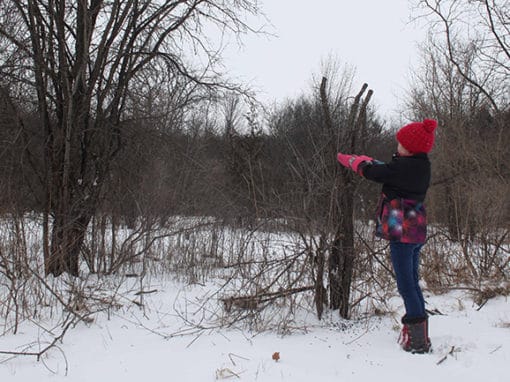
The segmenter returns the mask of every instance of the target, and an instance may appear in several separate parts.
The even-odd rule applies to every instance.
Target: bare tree
[[[323,75],[316,84],[315,92],[311,98],[302,98],[283,106],[270,118],[270,126],[273,133],[272,140],[280,146],[275,146],[279,156],[275,156],[272,170],[277,176],[270,175],[270,179],[277,179],[277,184],[271,187],[276,210],[290,223],[288,228],[299,233],[311,264],[311,275],[314,281],[315,301],[318,317],[321,318],[325,306],[339,310],[341,317],[349,318],[351,285],[354,277],[355,249],[354,212],[359,199],[355,192],[360,183],[358,177],[347,171],[343,171],[336,159],[337,152],[360,153],[366,149],[365,144],[375,132],[377,124],[368,107],[372,93],[365,84],[356,96],[351,96],[353,75],[346,67],[340,74],[336,63],[329,62],[323,69]]]
[[[446,56],[458,72],[470,85],[478,90],[485,99],[489,106],[496,111],[503,110],[509,108],[510,78],[510,3],[505,0],[420,0],[417,5],[419,9],[425,12],[424,16],[429,23],[432,40],[436,42],[439,51]],[[471,54],[471,65],[465,66],[464,57]]]
[[[341,317],[348,318],[351,284],[353,275],[355,254],[354,247],[354,194],[358,183],[352,172],[336,166],[333,171],[333,177],[335,184],[331,194],[331,206],[328,217],[334,229],[334,238],[328,261],[328,266],[330,297],[330,308],[339,309]],[[324,125],[331,138],[330,142],[325,151],[329,159],[334,160],[336,153],[340,151],[353,153],[363,151],[362,137],[366,136],[367,126],[367,107],[374,91],[369,90],[364,98],[362,98],[369,85],[364,84],[351,105],[349,111],[348,118],[344,126],[335,126],[331,116],[328,95],[326,91],[327,79],[323,77],[320,88],[320,95],[324,116]]]
[[[510,108],[508,96],[510,88],[510,58],[508,54],[508,14],[509,9],[508,2],[490,1],[421,1],[420,5],[429,11],[431,23],[431,35],[423,50],[423,61],[421,67],[416,70],[408,107],[415,119],[433,115],[441,122],[436,147],[432,153],[434,166],[432,186],[429,193],[431,220],[442,223],[447,228],[442,234],[460,245],[461,262],[465,267],[470,278],[464,281],[478,283],[484,279],[498,279],[506,274],[505,265],[506,257],[500,245],[508,235],[508,220],[510,215],[508,193],[510,168],[505,158],[509,156],[510,134],[508,127]]]
[[[98,205],[102,189],[106,181],[111,162],[122,146],[123,130],[127,120],[134,116],[130,109],[134,86],[152,85],[159,79],[152,74],[164,69],[167,73],[166,79],[184,78],[187,82],[189,91],[230,87],[214,72],[214,65],[218,59],[218,47],[209,46],[205,34],[213,25],[222,32],[244,33],[251,30],[240,15],[247,13],[259,13],[256,0],[234,0],[122,1],[118,0],[107,2],[100,0],[69,2],[64,1],[14,0],[1,2],[0,37],[8,48],[2,55],[2,76],[7,76],[23,90],[18,93],[34,103],[39,117],[44,145],[43,158],[39,160],[34,152],[27,153],[39,172],[40,186],[45,190],[44,205],[44,238],[45,272],[57,276],[66,271],[77,276],[79,269],[79,257],[86,229]],[[189,51],[205,57],[206,66],[195,69],[189,65],[186,55]],[[142,97],[144,87],[136,89]]]

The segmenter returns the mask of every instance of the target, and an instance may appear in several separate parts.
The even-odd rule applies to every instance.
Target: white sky
[[[260,99],[266,102],[282,101],[287,97],[293,97],[303,92],[309,93],[312,75],[320,75],[320,63],[330,56],[337,58],[341,63],[353,66],[356,70],[355,92],[364,81],[375,91],[372,104],[378,106],[379,111],[387,116],[394,115],[404,90],[407,86],[410,68],[418,63],[418,53],[417,44],[424,40],[425,32],[417,29],[416,23],[409,23],[410,0],[393,0],[389,1],[375,0],[315,0],[311,1],[295,0],[263,0],[262,8],[274,27],[268,28],[278,37],[254,36],[245,36],[243,40],[245,46],[227,51],[225,64],[232,75],[252,84],[255,88],[260,90]]]

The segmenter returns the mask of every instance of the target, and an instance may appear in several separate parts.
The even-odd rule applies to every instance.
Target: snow
[[[472,300],[467,291],[453,291],[443,295],[433,295],[426,290],[427,307],[443,314],[430,316],[430,335],[434,350],[432,354],[414,355],[403,352],[398,345],[398,317],[403,308],[397,295],[387,303],[394,308],[394,313],[345,321],[338,318],[338,312],[329,312],[320,323],[312,313],[302,319],[287,336],[270,331],[252,332],[242,325],[221,328],[200,317],[198,306],[205,297],[214,307],[214,284],[190,285],[168,280],[152,280],[155,292],[144,296],[144,310],[130,301],[138,297],[126,290],[121,308],[95,314],[93,323],[81,322],[67,332],[62,340],[38,361],[33,357],[0,355],[0,381],[30,382],[35,381],[204,381],[227,380],[254,381],[380,381],[481,381],[496,382],[509,380],[510,344],[510,306],[506,297],[493,298],[480,308]],[[55,325],[49,334],[50,321],[46,325],[28,321],[21,324],[18,335],[6,334],[0,338],[0,351],[38,350],[62,331]],[[278,351],[281,358],[277,361],[271,358]]]
[[[250,311],[245,310],[226,312],[221,299],[226,296],[253,294],[262,286],[272,285],[275,275],[283,275],[271,291],[286,287],[289,281],[299,280],[293,287],[305,287],[311,283],[302,270],[309,260],[297,256],[306,256],[295,235],[278,233],[249,233],[242,231],[214,231],[200,223],[198,229],[185,235],[163,235],[143,261],[128,265],[122,271],[140,275],[135,277],[89,275],[80,280],[67,277],[40,280],[32,277],[27,283],[17,278],[14,292],[21,294],[16,301],[24,304],[23,312],[34,310],[32,319],[21,319],[14,335],[15,311],[12,304],[12,292],[7,280],[0,281],[0,307],[2,330],[0,337],[0,382],[65,381],[219,381],[224,380],[257,381],[373,381],[383,382],[434,381],[509,381],[510,343],[510,305],[506,296],[492,298],[479,305],[469,288],[459,288],[443,294],[435,294],[424,283],[424,293],[429,311],[438,313],[429,317],[433,354],[413,355],[401,350],[397,344],[403,307],[394,284],[386,272],[380,273],[374,263],[370,268],[380,287],[356,307],[353,320],[342,320],[336,311],[326,311],[322,321],[317,320],[311,291],[277,300],[250,319]],[[83,317],[90,311],[92,320],[79,321],[38,360],[35,356],[5,354],[8,352],[39,352],[61,335],[69,317],[73,317],[58,301],[74,306]],[[442,243],[447,247],[441,248],[442,266],[451,266],[456,250],[451,243]],[[360,271],[353,300],[366,294],[371,287]],[[26,231],[27,241],[37,243],[41,225],[34,224]],[[247,262],[251,264],[244,269],[223,266]],[[34,269],[41,269],[39,256],[33,255]],[[5,234],[2,243],[10,242],[9,230],[0,229]],[[117,240],[132,240],[125,231]],[[30,246],[32,254],[40,253],[40,247]],[[188,221],[177,219],[177,227]],[[148,271],[140,280],[141,270]],[[253,280],[253,275],[259,275],[260,280]],[[277,351],[280,359],[272,359]]]

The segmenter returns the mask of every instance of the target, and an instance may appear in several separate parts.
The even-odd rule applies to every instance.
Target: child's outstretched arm
[[[364,163],[371,163],[373,160],[373,158],[363,155],[355,155],[339,153],[337,155],[337,159],[343,166],[352,170],[357,173],[362,177],[363,175],[361,170],[363,166],[360,166]]]
[[[337,155],[337,160],[344,166],[354,171],[359,175],[376,182],[380,183],[384,183],[392,179],[395,171],[394,166],[380,161],[364,155],[355,155],[339,153]]]

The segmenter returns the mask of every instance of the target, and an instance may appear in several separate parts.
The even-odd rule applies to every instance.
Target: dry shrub
[[[500,230],[488,230],[480,231],[473,235],[463,236],[457,241],[451,240],[447,231],[437,227],[432,227],[432,232],[423,251],[422,277],[427,283],[428,288],[437,293],[443,293],[451,289],[460,288],[466,288],[478,291],[483,290],[482,286],[489,285],[491,290],[504,292],[505,288],[500,289],[499,285],[508,279],[508,271],[510,243],[505,239],[508,235],[508,231]]]

